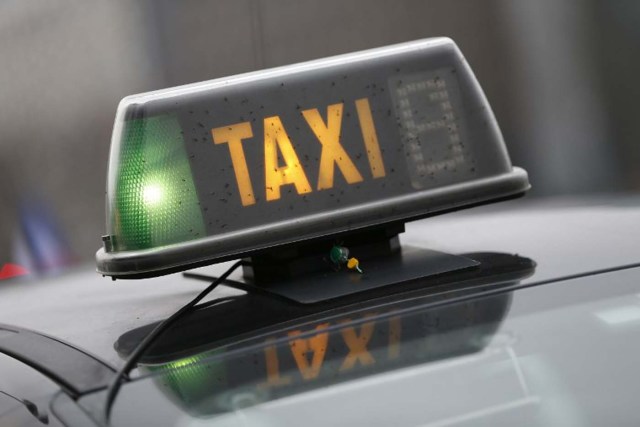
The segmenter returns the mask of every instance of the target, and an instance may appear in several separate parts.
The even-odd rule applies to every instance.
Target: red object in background
[[[17,264],[5,263],[0,270],[0,280],[7,279],[19,276],[28,275],[29,271],[25,268]]]

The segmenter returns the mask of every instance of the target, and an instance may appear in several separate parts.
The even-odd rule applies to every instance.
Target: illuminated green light
[[[144,187],[143,193],[143,198],[145,205],[149,206],[153,206],[158,204],[162,201],[163,197],[163,191],[161,187],[157,185],[151,184]]]
[[[116,172],[114,209],[111,218],[115,250],[133,250],[153,248],[195,239],[206,235],[197,195],[179,124],[174,116],[158,116],[145,119],[137,119],[125,121]]]

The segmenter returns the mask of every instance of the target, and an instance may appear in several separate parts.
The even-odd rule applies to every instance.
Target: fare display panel
[[[511,165],[495,119],[471,71],[454,43],[448,39],[431,39],[126,98],[119,107],[113,139],[108,186],[108,244],[98,254],[99,272],[112,275],[152,274],[172,267],[221,259],[283,244],[395,221],[415,218],[450,209],[522,193],[529,187],[525,172]],[[161,250],[165,257],[153,256]]]

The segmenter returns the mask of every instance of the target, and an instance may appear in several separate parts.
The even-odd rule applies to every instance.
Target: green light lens
[[[112,220],[115,250],[135,250],[152,248],[194,239],[204,236],[205,229],[179,123],[173,116],[159,116],[150,118],[129,120],[124,124],[115,181],[116,188]]]

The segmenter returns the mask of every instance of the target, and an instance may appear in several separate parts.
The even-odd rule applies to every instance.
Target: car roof
[[[482,207],[418,221],[407,225],[407,231],[400,236],[402,244],[432,249],[457,254],[489,251],[508,254],[515,254],[532,259],[536,264],[535,273],[521,282],[525,285],[557,280],[574,275],[616,268],[640,262],[640,247],[636,244],[640,239],[638,198],[559,199],[546,201],[520,200]],[[3,322],[43,332],[74,344],[115,366],[121,366],[123,361],[114,349],[114,344],[122,334],[167,317],[204,287],[201,282],[187,279],[178,274],[135,281],[114,281],[100,277],[89,266],[58,276],[29,281],[15,280],[0,284],[0,308],[3,314]],[[199,273],[215,276],[220,274],[228,267],[227,263],[196,269]],[[243,293],[230,288],[220,287],[208,299]],[[37,310],[24,310],[33,304],[34,297],[38,299]],[[242,273],[236,272],[230,278],[240,280]]]
[[[351,425],[365,422],[369,425],[475,425],[479,422],[488,425],[550,425],[621,424],[640,419],[634,403],[640,388],[633,374],[637,359],[636,346],[640,313],[638,301],[640,268],[635,267],[514,290],[501,288],[470,300],[441,301],[361,319],[357,322],[322,319],[321,327],[302,327],[311,335],[284,334],[282,340],[267,340],[263,346],[246,346],[236,352],[231,349],[130,382],[122,388],[112,415],[112,425],[127,425],[133,420],[142,423],[159,422],[198,425],[214,421],[223,425],[243,425],[244,421],[289,425],[304,419],[306,425]],[[320,373],[316,377],[295,363],[285,364],[285,356],[299,345],[309,345],[327,332]],[[268,388],[269,377],[264,358],[277,349],[280,382]],[[365,342],[357,354],[344,346],[349,328]],[[99,411],[104,392],[79,399],[88,411]],[[401,338],[397,358],[392,357],[392,322],[399,322],[398,332],[410,336]],[[359,360],[345,369],[349,357]]]

